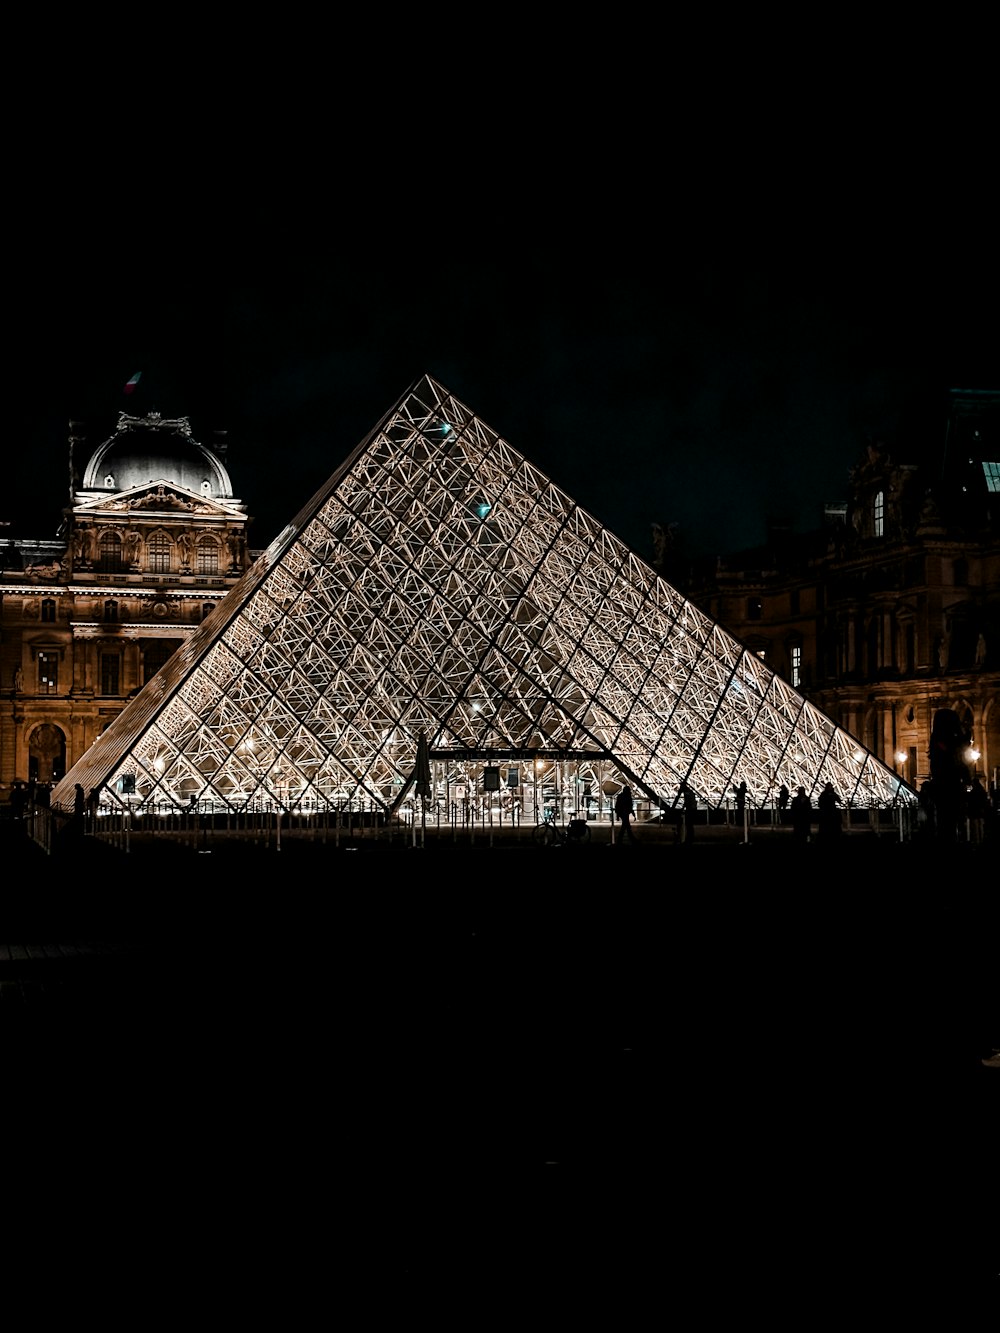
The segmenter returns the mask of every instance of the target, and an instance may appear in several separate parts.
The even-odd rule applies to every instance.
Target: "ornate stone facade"
[[[953,709],[962,723],[969,774],[980,773],[996,795],[1000,762],[1000,392],[952,392],[936,448],[909,458],[906,441],[899,442],[900,462],[884,444],[870,443],[848,477],[848,504],[831,508],[826,529],[802,536],[777,535],[766,547],[727,556],[688,572],[683,585],[693,601],[759,655],[822,710],[918,789],[930,776],[930,743],[935,714]]]
[[[82,484],[73,488],[57,542],[10,538],[1,544],[2,640],[0,644],[0,799],[7,801],[15,781],[50,784],[62,777],[132,697],[216,606],[249,566],[246,505],[233,497],[221,442],[207,448],[194,438],[188,418],[133,417],[121,412],[115,432],[87,454]],[[70,468],[87,445],[79,425],[70,423]]]

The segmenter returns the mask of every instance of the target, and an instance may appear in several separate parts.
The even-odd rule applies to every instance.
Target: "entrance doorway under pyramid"
[[[426,375],[416,381],[56,787],[51,804],[71,812],[75,783],[127,808],[192,807],[234,812],[369,809],[391,815],[412,798],[421,748],[420,799],[438,807],[498,788],[530,816],[554,800],[566,815],[600,807],[624,784],[657,807],[675,807],[685,781],[708,810],[723,807],[738,782],[746,782],[748,806],[771,806],[781,785],[815,795],[829,781],[845,805],[912,804],[916,796],[892,771],[685,598],[601,523],[439,383]]]

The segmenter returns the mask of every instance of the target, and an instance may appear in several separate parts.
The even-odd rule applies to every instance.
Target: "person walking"
[[[812,807],[811,802],[803,786],[799,786],[790,806],[790,812],[793,834],[793,841],[797,844],[804,845],[808,843],[811,835],[812,813]]]
[[[626,786],[621,789],[616,798],[614,807],[616,815],[621,822],[622,828],[621,842],[623,845],[626,839],[633,844],[637,842],[631,825],[634,809],[634,803],[631,789]]]

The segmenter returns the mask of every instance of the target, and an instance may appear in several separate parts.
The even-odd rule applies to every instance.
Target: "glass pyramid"
[[[75,783],[132,806],[208,804],[224,811],[368,808],[393,812],[413,788],[420,732],[426,732],[434,796],[440,784],[477,783],[485,769],[506,761],[528,771],[549,765],[567,781],[606,791],[628,782],[638,798],[673,807],[684,779],[708,808],[722,807],[740,779],[747,783],[749,804],[770,805],[781,783],[815,794],[829,780],[845,803],[869,805],[916,799],[896,775],[707,617],[441,385],[426,375],[414,383],[161,670],[125,708],[53,791],[52,805],[71,811]]]

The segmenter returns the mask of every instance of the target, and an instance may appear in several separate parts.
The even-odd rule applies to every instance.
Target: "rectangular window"
[[[155,534],[147,544],[147,555],[149,571],[157,573],[169,573],[170,569],[171,543],[163,534]]]
[[[106,696],[111,695],[118,695],[120,691],[119,686],[120,656],[116,653],[101,654],[101,694]]]
[[[874,535],[879,538],[884,537],[884,493],[880,491],[875,496],[873,508]]]
[[[751,621],[757,621],[762,618],[763,610],[763,604],[760,598],[751,597],[747,601],[747,619]]]
[[[38,691],[42,694],[53,694],[58,692],[58,653],[40,651],[37,658],[38,666]]]
[[[197,552],[197,569],[200,574],[217,574],[219,562],[218,555],[218,547],[211,540],[204,540],[199,545]]]
[[[987,486],[988,491],[993,492],[1000,492],[1000,462],[983,461],[982,466]]]
[[[793,687],[798,687],[801,683],[802,655],[802,650],[800,646],[793,646],[791,650],[791,683]]]

